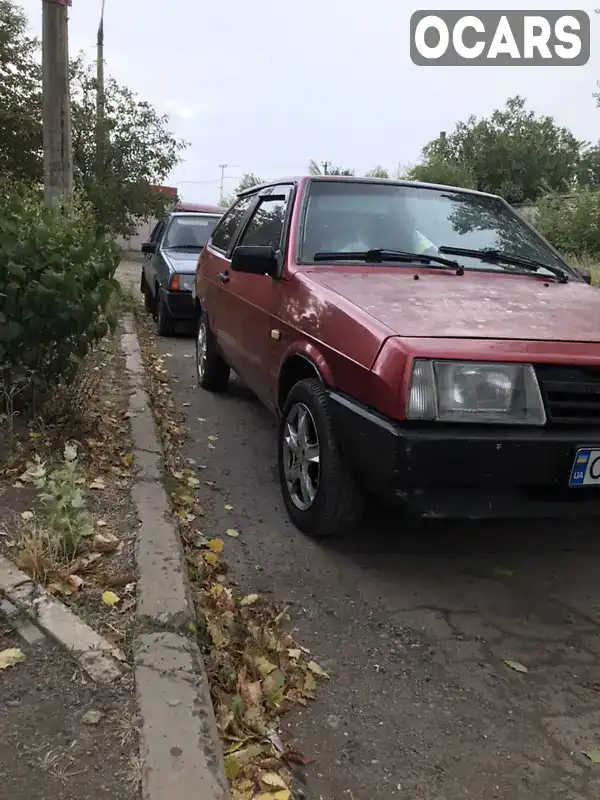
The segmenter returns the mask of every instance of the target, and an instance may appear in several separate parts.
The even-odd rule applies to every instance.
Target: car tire
[[[281,489],[286,509],[291,520],[300,531],[313,538],[331,537],[351,530],[359,521],[363,506],[363,496],[348,468],[334,436],[327,395],[319,379],[306,379],[297,383],[290,392],[286,400],[280,422],[278,438],[278,466]],[[301,489],[302,466],[297,466],[303,457],[297,454],[295,459],[290,444],[290,427],[296,430],[296,442],[300,442],[300,414],[306,414],[304,444],[304,454],[308,459],[311,447],[319,460],[308,463],[307,474],[315,495],[307,507],[301,508],[298,501],[310,499]]]
[[[174,335],[175,329],[175,322],[169,311],[163,294],[158,288],[157,292],[156,305],[156,325],[158,335],[164,337],[170,337]]]
[[[154,300],[152,296],[144,275],[142,271],[140,290],[143,296],[144,300],[144,306],[146,311],[150,312],[154,312]]]
[[[222,393],[227,390],[230,376],[230,367],[217,351],[214,336],[209,326],[206,312],[201,312],[198,317],[196,333],[196,370],[198,385],[209,392]]]

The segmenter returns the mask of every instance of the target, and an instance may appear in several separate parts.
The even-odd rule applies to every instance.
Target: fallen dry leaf
[[[114,534],[98,534],[94,536],[92,547],[95,551],[101,553],[112,553],[119,547],[119,540]]]
[[[517,672],[522,673],[526,673],[529,671],[528,668],[519,662],[511,660],[504,660],[504,663],[511,669]]]
[[[308,661],[307,668],[314,674],[321,677],[329,677],[328,675],[322,668],[319,664],[314,661]]]
[[[301,656],[301,650],[298,648],[294,648],[292,649],[288,649],[288,657],[293,660],[298,660]]]
[[[102,528],[102,527],[106,527],[107,523],[105,520],[101,519],[95,521],[96,526]]]
[[[261,775],[260,779],[263,784],[270,788],[287,789],[287,785],[283,779],[280,775],[274,772],[269,772]]]
[[[18,663],[25,661],[25,654],[18,648],[11,648],[0,651],[0,669],[5,669],[14,666]]]
[[[122,574],[110,575],[104,579],[104,585],[108,587],[117,588],[126,587],[136,581],[136,577],[135,573],[126,573]]]
[[[587,751],[583,751],[583,755],[585,755],[592,763],[596,764],[600,764],[600,748],[598,749],[592,749]]]
[[[251,594],[244,597],[240,600],[240,606],[247,606],[252,605],[257,602],[259,598],[259,594]]]
[[[88,488],[92,490],[103,490],[106,488],[104,480],[101,478],[95,478],[92,482],[88,484]]]
[[[308,758],[298,751],[294,750],[291,750],[284,753],[283,758],[287,761],[304,766],[308,765],[313,763],[314,759]]]
[[[88,710],[82,717],[82,723],[89,725],[95,725],[99,723],[104,716],[102,712],[93,710]]]
[[[34,513],[30,510],[26,510],[21,513],[21,517],[25,522],[29,521],[34,517]]]
[[[229,504],[225,504],[227,505],[224,505],[224,510],[228,511],[232,511],[233,510],[233,506]]]
[[[210,565],[215,565],[218,561],[218,556],[215,552],[211,551],[203,552],[203,557],[206,562]]]
[[[102,599],[103,603],[107,605],[112,607],[118,604],[120,600],[119,596],[114,593],[115,592],[109,591],[105,591],[102,595]]]
[[[222,552],[224,544],[223,540],[217,537],[212,539],[208,541],[208,546],[211,551],[218,554]]]
[[[240,532],[235,529],[227,529],[226,531],[226,535],[230,537],[235,538],[239,537],[239,533]]]

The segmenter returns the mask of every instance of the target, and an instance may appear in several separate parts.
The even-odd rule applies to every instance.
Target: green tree
[[[453,162],[437,154],[432,154],[425,162],[408,169],[403,177],[409,180],[419,181],[430,183],[467,188],[477,188],[475,179],[467,166],[463,164]]]
[[[587,147],[583,150],[577,172],[577,185],[580,187],[600,187],[600,145]]]
[[[244,173],[239,182],[235,190],[236,195],[256,185],[260,185],[264,181],[253,173],[251,172],[249,173]]]
[[[328,168],[326,173],[312,158],[309,163],[308,170],[309,174],[316,176],[326,174],[334,176],[355,176],[355,169],[344,168],[340,166],[333,166]]]
[[[368,171],[365,175],[365,177],[388,179],[391,177],[389,173],[385,168],[378,164],[376,167]]]
[[[5,178],[31,183],[40,183],[43,179],[41,110],[42,106],[41,81],[41,70],[38,58],[39,41],[27,35],[27,18],[22,9],[11,0],[0,0],[0,175]]]
[[[103,128],[102,164],[98,162],[95,132],[96,128],[96,79],[93,69],[79,58],[73,63],[71,80],[74,174],[76,186],[93,206],[99,229],[126,236],[135,232],[136,219],[160,215],[169,201],[166,196],[151,187],[163,181],[180,160],[180,154],[188,144],[175,138],[168,127],[168,117],[159,115],[153,107],[110,77],[105,82],[105,118]]]
[[[544,197],[537,205],[535,225],[546,238],[561,252],[592,256],[596,258],[600,255],[600,191],[596,187],[578,191],[567,197]]]
[[[489,118],[477,119],[472,115],[466,122],[458,122],[452,134],[432,140],[422,150],[422,163],[408,171],[411,178],[453,185],[461,184],[501,195],[510,202],[534,201],[548,192],[562,192],[572,187],[576,179],[583,142],[577,140],[569,130],[556,124],[551,116],[539,116],[526,108],[526,100],[518,95],[507,100],[503,108],[495,110]]]

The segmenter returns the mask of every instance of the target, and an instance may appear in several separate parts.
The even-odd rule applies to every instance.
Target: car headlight
[[[536,425],[545,425],[546,415],[536,375],[532,365],[425,360],[417,359],[414,363],[407,408],[407,418],[413,420],[433,420],[443,422],[458,422]]]
[[[171,278],[169,287],[171,291],[192,291],[195,281],[195,274],[186,274],[174,273]]]

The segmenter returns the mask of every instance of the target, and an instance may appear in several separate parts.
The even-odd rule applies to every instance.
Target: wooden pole
[[[70,199],[73,189],[73,174],[68,45],[68,13],[67,2],[70,6],[70,0],[43,0],[42,49],[43,87],[43,120],[44,186],[46,202],[59,208]]]
[[[104,148],[105,140],[105,127],[104,123],[105,111],[104,61],[104,34],[103,23],[105,2],[103,0],[102,5],[100,21],[97,36],[97,93],[96,97],[97,105],[97,125],[96,136],[97,158],[97,176],[100,181],[105,165],[105,152]]]

